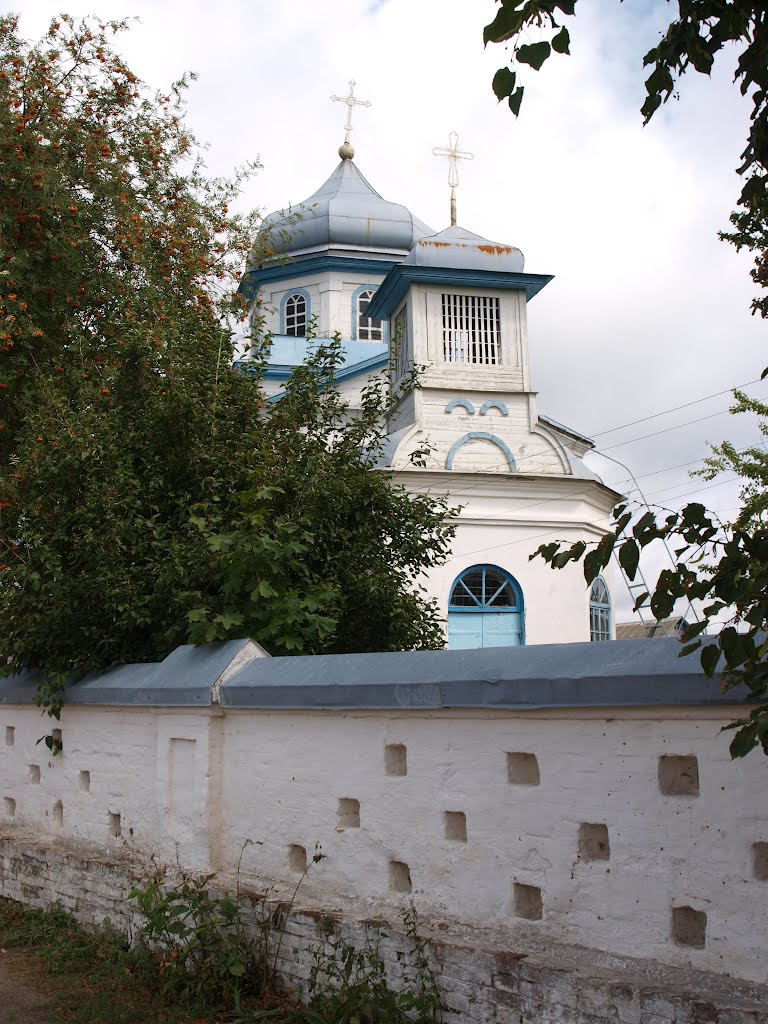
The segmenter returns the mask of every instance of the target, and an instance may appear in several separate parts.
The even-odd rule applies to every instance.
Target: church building
[[[367,380],[390,365],[398,383],[413,365],[422,367],[419,389],[408,391],[395,408],[387,426],[386,465],[409,490],[447,498],[456,511],[457,530],[451,557],[423,581],[444,614],[448,647],[461,648],[602,640],[615,636],[608,575],[587,588],[580,564],[556,571],[530,555],[543,542],[599,539],[607,526],[610,512],[621,496],[605,485],[582,461],[594,442],[540,412],[530,377],[526,305],[544,289],[552,276],[525,273],[523,252],[513,246],[485,239],[455,224],[456,160],[462,156],[452,132],[449,158],[453,224],[436,233],[401,204],[382,199],[354,163],[347,118],[347,139],[339,149],[340,161],[328,179],[294,211],[277,211],[265,219],[276,261],[247,268],[240,288],[256,310],[256,301],[272,339],[265,384],[269,398],[277,401],[292,370],[304,360],[311,320],[319,338],[341,334],[345,359],[337,379],[353,411]],[[428,447],[424,464],[415,465],[411,454]],[[350,86],[348,110],[356,103]]]

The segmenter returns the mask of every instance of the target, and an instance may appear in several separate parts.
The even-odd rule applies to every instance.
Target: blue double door
[[[449,611],[448,620],[448,647],[455,650],[488,647],[517,646],[522,644],[522,626],[520,613],[511,612],[471,612]]]
[[[518,583],[509,573],[497,566],[487,565],[475,565],[465,570],[455,579],[451,589],[448,608],[448,645],[450,649],[472,649],[485,647],[516,646],[524,644],[523,595]]]

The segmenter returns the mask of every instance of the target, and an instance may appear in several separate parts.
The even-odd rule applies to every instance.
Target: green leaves
[[[624,541],[619,549],[618,555],[621,566],[627,576],[630,580],[634,580],[638,568],[640,551],[638,544],[633,539],[628,539]]]
[[[515,91],[509,98],[509,106],[514,115],[518,117],[524,92],[524,87],[518,87]]]
[[[552,49],[556,52],[563,54],[570,54],[570,37],[567,28],[562,27],[558,33],[556,33],[551,42]]]
[[[516,59],[520,63],[529,65],[536,70],[540,70],[545,61],[549,58],[551,51],[551,46],[546,40],[532,44],[522,44],[516,50]]]
[[[511,94],[515,87],[516,73],[508,68],[501,68],[495,73],[492,85],[494,92],[500,101]]]
[[[504,0],[499,8],[493,21],[483,29],[483,41],[485,46],[490,42],[499,43],[508,39],[519,32],[526,18],[525,3],[522,9],[518,9],[521,4]]]

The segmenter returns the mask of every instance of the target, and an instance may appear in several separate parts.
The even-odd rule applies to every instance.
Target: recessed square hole
[[[337,817],[339,826],[346,828],[360,828],[360,805],[358,800],[353,798],[339,798],[338,803]]]
[[[121,836],[121,817],[120,813],[114,812],[108,812],[107,821],[108,835],[116,838]]]
[[[768,881],[768,842],[755,842],[752,846],[752,854],[753,870],[754,876],[757,880]]]
[[[706,932],[707,916],[705,912],[695,910],[687,907],[672,907],[672,936],[675,943],[679,945],[697,948],[704,948],[706,939]]]
[[[302,845],[290,844],[288,850],[288,861],[290,870],[299,874],[306,872],[308,866],[306,849]]]
[[[387,775],[398,776],[407,776],[407,749],[405,745],[401,744],[387,744],[385,747],[385,770]]]
[[[389,874],[390,888],[394,891],[404,893],[412,893],[412,885],[409,867],[406,863],[397,861],[389,861]]]
[[[5,744],[8,746],[13,746],[15,743],[15,726],[5,726]]]
[[[29,783],[36,784],[40,784],[41,772],[39,765],[28,765],[27,770],[27,779]]]
[[[16,810],[16,802],[13,798],[9,797],[4,797],[4,812],[5,816],[11,818],[15,816]]]
[[[579,856],[584,860],[610,860],[609,834],[606,824],[597,824],[581,823],[579,829]]]
[[[58,828],[62,828],[64,823],[64,815],[63,804],[61,800],[57,800],[54,805],[53,812],[54,823]]]
[[[658,779],[661,792],[665,795],[680,795],[699,796],[699,783],[698,762],[695,755],[660,755],[658,765]]]
[[[63,743],[62,730],[59,728],[54,728],[51,732],[51,739],[52,739],[55,751],[61,751],[63,748]]]
[[[452,811],[444,811],[444,835],[446,839],[467,843],[467,835],[466,816],[464,812]]]
[[[88,792],[90,789],[90,772],[86,770],[79,771],[78,779],[78,783],[80,791]]]
[[[506,754],[507,768],[507,778],[509,783],[519,785],[540,785],[540,775],[536,754],[511,752]]]
[[[535,886],[519,883],[514,883],[513,894],[513,908],[516,916],[528,920],[541,920],[543,913],[541,889]]]

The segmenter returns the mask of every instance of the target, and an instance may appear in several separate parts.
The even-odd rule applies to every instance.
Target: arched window
[[[356,302],[357,340],[383,341],[383,328],[382,321],[369,318],[366,313],[376,289],[371,288],[362,290],[358,293]]]
[[[603,578],[598,576],[593,583],[591,588],[589,609],[590,613],[590,641],[606,641],[611,639],[611,606],[609,593]]]
[[[306,335],[307,325],[308,302],[306,296],[300,292],[296,292],[287,297],[284,304],[284,312],[285,334],[289,336],[302,337]]]
[[[465,570],[453,583],[450,594],[448,613],[448,646],[452,649],[463,649],[500,646],[524,645],[523,613],[523,595],[518,583],[510,574],[496,566],[486,565],[476,565]]]

